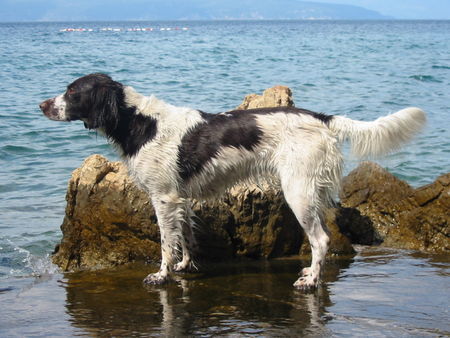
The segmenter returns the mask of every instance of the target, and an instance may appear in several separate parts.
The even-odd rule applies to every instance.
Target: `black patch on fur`
[[[187,133],[182,139],[179,149],[178,159],[179,173],[182,180],[186,180],[199,173],[206,163],[217,155],[221,147],[228,147],[243,148],[250,151],[259,143],[262,132],[257,126],[254,114],[250,114],[246,111],[235,111],[225,114],[209,114],[201,112],[202,116],[206,121],[198,125]]]
[[[123,155],[131,157],[137,153],[143,145],[153,139],[157,130],[157,123],[155,119],[140,114],[136,114],[135,107],[128,107],[125,103],[125,97],[122,84],[111,79],[108,75],[102,74],[91,74],[78,79],[69,85],[65,94],[66,108],[66,113],[70,120],[83,120],[87,129],[102,129],[110,140],[118,145],[122,151]]]
[[[130,157],[134,156],[144,145],[155,137],[157,130],[157,121],[150,117],[135,113],[133,108],[133,112],[124,114],[123,110],[120,114],[120,119],[117,128],[113,130],[107,131],[107,136],[120,146],[124,155]]]
[[[270,107],[266,108],[259,108],[244,110],[235,110],[230,113],[237,112],[246,112],[257,115],[272,114],[279,112],[290,114],[304,114],[309,115],[321,121],[327,125],[333,119],[333,115],[327,115],[323,113],[314,112],[309,110],[300,108],[292,107]]]
[[[314,117],[326,124],[334,117],[318,113],[303,109],[292,107],[274,107],[272,108],[263,108],[244,110],[236,110],[225,113],[217,114],[209,114],[199,111],[205,122],[198,125],[187,133],[182,139],[178,155],[178,165],[180,178],[185,181],[201,172],[202,168],[213,158],[216,157],[221,147],[228,147],[243,148],[250,151],[259,143],[262,136],[262,132],[256,124],[256,115],[273,114],[279,112],[290,114],[306,114]]]

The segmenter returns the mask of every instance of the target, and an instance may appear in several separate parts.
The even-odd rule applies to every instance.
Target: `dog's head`
[[[71,121],[80,120],[84,122],[86,128],[93,129],[99,128],[112,130],[117,127],[119,119],[119,111],[124,101],[123,85],[113,80],[108,75],[96,73],[81,77],[68,85],[66,92],[53,98],[46,100],[39,105],[45,116],[52,120],[61,121]]]

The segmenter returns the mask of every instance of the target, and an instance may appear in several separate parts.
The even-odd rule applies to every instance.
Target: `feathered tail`
[[[337,134],[340,141],[350,140],[351,148],[353,154],[358,157],[377,157],[392,152],[408,141],[423,128],[426,122],[426,113],[419,108],[411,107],[399,111],[393,114],[378,118],[377,120],[369,122],[353,120],[349,118],[338,116],[334,116],[329,123],[329,128]]]

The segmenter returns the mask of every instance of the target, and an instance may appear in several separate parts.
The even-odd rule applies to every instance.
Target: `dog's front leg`
[[[182,234],[182,224],[184,217],[184,212],[183,207],[184,203],[182,199],[175,195],[167,195],[153,200],[153,204],[157,217],[161,240],[161,265],[160,270],[156,273],[149,274],[144,280],[144,283],[149,284],[163,284],[171,280],[171,274],[174,264],[175,263]]]

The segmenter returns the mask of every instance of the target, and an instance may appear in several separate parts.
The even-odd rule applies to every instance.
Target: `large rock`
[[[137,189],[127,174],[126,168],[120,163],[112,163],[100,155],[94,155],[87,158],[81,167],[74,171],[70,180],[66,197],[67,202],[65,218],[61,227],[63,235],[61,243],[57,247],[52,260],[66,271],[81,268],[97,268],[122,264],[135,260],[144,260],[158,256],[160,248],[158,243],[159,237],[156,221],[152,208],[145,193]]]
[[[67,201],[66,214],[62,225],[63,239],[55,251],[53,261],[65,270],[89,269],[109,267],[135,261],[158,261],[160,257],[160,240],[154,211],[145,193],[138,189],[128,175],[125,166],[119,162],[111,162],[99,155],[92,155],[85,160],[82,166],[73,172],[66,197]],[[197,217],[196,237],[199,243],[198,259],[226,260],[238,257],[267,258],[298,254],[300,250],[306,252],[303,233],[296,219],[286,204],[280,191],[270,188],[261,189],[255,185],[236,186],[220,200],[213,203],[193,201],[193,209]],[[337,231],[334,225],[333,240],[330,251],[334,254],[350,254],[354,252],[349,240]]]
[[[415,189],[399,179],[375,163],[369,162],[364,162],[344,179],[341,197],[342,208],[340,214],[339,223],[342,229],[355,243],[370,244],[382,243],[386,246],[432,252],[450,252],[450,173],[441,176],[434,183]]]
[[[86,159],[81,167],[74,171],[68,186],[66,214],[62,225],[63,239],[56,249],[52,260],[65,270],[104,268],[135,261],[160,261],[159,233],[154,212],[147,195],[135,186],[123,164],[109,161],[100,155],[93,155]],[[415,190],[374,163],[365,162],[344,179],[340,206],[327,210],[326,221],[331,233],[330,254],[350,254],[354,252],[350,242],[364,244],[375,244],[434,252],[449,252],[450,174],[441,176],[436,182]],[[267,258],[310,253],[309,245],[293,214],[287,206],[279,189],[246,185],[235,187],[219,201],[212,203],[193,201],[193,209],[198,217],[196,233],[200,247],[199,258],[222,260],[238,257]],[[293,105],[290,89],[278,86],[264,92],[262,96],[254,94],[247,97],[239,108],[244,109],[266,106]]]

